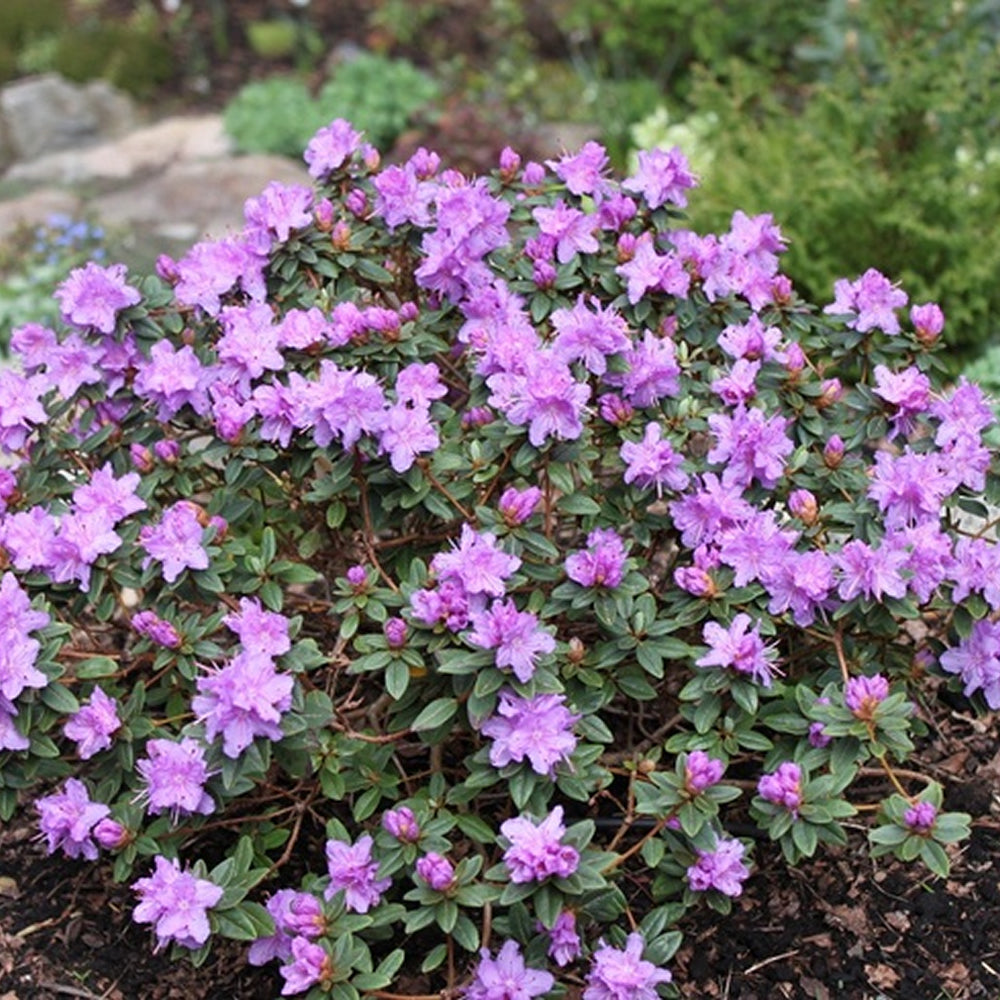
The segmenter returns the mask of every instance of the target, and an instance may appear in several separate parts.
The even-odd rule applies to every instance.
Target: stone
[[[276,181],[287,184],[311,184],[305,166],[283,157],[266,155],[246,155],[223,160],[181,161],[169,167],[161,174],[134,181],[124,188],[92,199],[87,206],[109,229],[141,225],[170,240],[192,242],[208,236],[219,237],[240,231],[243,225],[243,205],[246,199],[258,195],[269,182]]]
[[[10,181],[67,185],[106,181],[115,181],[158,173],[179,162],[221,159],[231,154],[231,145],[219,115],[176,116],[136,129],[120,139],[99,144],[83,150],[56,153],[27,162],[16,163],[7,171],[5,178]]]
[[[0,114],[4,122],[7,144],[14,160],[28,160],[60,150],[75,149],[103,138],[122,134],[134,125],[135,113],[131,101],[105,83],[99,82],[84,86],[75,85],[56,74],[44,74],[16,81],[0,89]]]

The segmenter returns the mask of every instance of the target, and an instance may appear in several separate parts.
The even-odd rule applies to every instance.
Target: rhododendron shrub
[[[156,944],[201,962],[218,935],[245,941],[252,964],[277,963],[284,995],[354,997],[391,988],[405,960],[438,990],[499,999],[585,986],[584,997],[647,997],[677,989],[669,966],[691,906],[725,911],[753,878],[755,854],[780,851],[791,864],[868,826],[871,848],[948,871],[947,845],[967,835],[969,817],[944,811],[941,787],[906,767],[942,687],[1000,707],[1000,563],[990,519],[998,491],[989,404],[974,384],[945,385],[937,358],[939,313],[874,271],[838,282],[829,305],[804,303],[779,268],[785,243],[775,219],[735,212],[728,232],[695,234],[679,214],[697,184],[679,149],[640,156],[636,174],[619,183],[596,143],[541,165],[506,149],[491,177],[462,177],[427,149],[389,168],[346,121],[318,132],[305,157],[316,188],[271,185],[248,203],[243,231],[199,244],[144,279],[93,264],[72,273],[57,293],[61,327],[21,326],[12,339],[20,366],[0,372],[0,550],[0,812],[33,811],[45,845],[129,883]]]

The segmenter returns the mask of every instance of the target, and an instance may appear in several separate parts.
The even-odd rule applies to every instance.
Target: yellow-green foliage
[[[701,72],[690,99],[697,115],[715,114],[719,123],[707,141],[713,154],[691,217],[695,228],[708,231],[724,222],[734,204],[748,212],[771,211],[792,244],[782,265],[809,299],[830,300],[834,279],[875,267],[900,282],[914,301],[938,300],[947,315],[946,334],[960,355],[968,356],[1000,329],[1000,242],[996,237],[1000,208],[1000,145],[995,94],[1000,83],[997,39],[964,12],[933,18],[943,4],[927,0],[920,24],[900,18],[890,4],[847,31],[848,46],[811,86],[797,88],[791,101],[758,71],[744,65],[727,65],[725,85],[716,73]]]

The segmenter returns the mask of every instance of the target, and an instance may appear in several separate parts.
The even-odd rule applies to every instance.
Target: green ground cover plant
[[[762,851],[779,851],[789,864],[854,838],[944,877],[970,817],[944,810],[941,785],[905,767],[943,689],[964,691],[972,709],[1000,707],[994,414],[976,385],[943,377],[943,314],[873,269],[838,279],[828,300],[806,301],[779,267],[786,241],[773,217],[736,210],[719,233],[695,233],[682,216],[697,183],[680,149],[643,152],[629,177],[616,180],[598,143],[540,164],[506,148],[489,176],[463,177],[426,148],[389,167],[351,124],[339,119],[317,131],[304,154],[316,187],[271,185],[246,204],[243,232],[200,244],[141,278],[117,264],[80,266],[57,288],[58,323],[21,325],[12,337],[19,368],[0,371],[0,550],[0,816],[33,809],[49,851],[100,864],[135,890],[135,919],[171,954],[202,963],[217,936],[246,942],[251,963],[278,962],[286,994],[342,1000],[415,994],[501,1000],[581,991],[585,1000],[677,995],[670,964],[693,906],[729,913]]]
[[[224,111],[225,127],[239,149],[246,152],[269,152],[300,158],[313,134],[326,122],[348,113],[379,147],[388,149],[419,112],[425,110],[440,93],[440,88],[429,75],[406,60],[389,58],[372,53],[359,53],[339,65],[314,96],[300,77],[277,76],[248,84],[235,95]]]

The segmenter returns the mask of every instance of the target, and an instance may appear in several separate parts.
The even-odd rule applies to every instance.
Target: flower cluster
[[[96,261],[73,271],[58,289],[59,328],[27,323],[12,338],[18,364],[0,372],[0,818],[34,791],[39,831],[49,850],[90,861],[104,851],[118,880],[134,880],[137,920],[202,961],[215,935],[249,942],[250,962],[279,964],[283,995],[390,993],[407,960],[443,994],[497,1000],[576,990],[587,1000],[651,1000],[668,992],[681,915],[704,903],[724,914],[773,840],[790,864],[869,825],[871,848],[947,871],[946,851],[969,827],[937,797],[893,797],[850,824],[853,780],[895,767],[912,752],[913,703],[931,707],[941,686],[1000,708],[1000,561],[986,502],[998,495],[993,408],[977,386],[940,377],[944,313],[932,302],[904,311],[908,295],[877,270],[836,283],[830,304],[804,302],[780,268],[786,241],[774,217],[735,211],[721,233],[694,233],[680,215],[697,183],[680,150],[643,152],[632,176],[616,181],[599,143],[539,164],[506,149],[490,176],[467,178],[426,148],[390,166],[342,119],[319,131],[305,154],[313,186],[271,184],[246,204],[242,230],[197,243],[144,278]],[[749,814],[761,836],[733,837]]]

